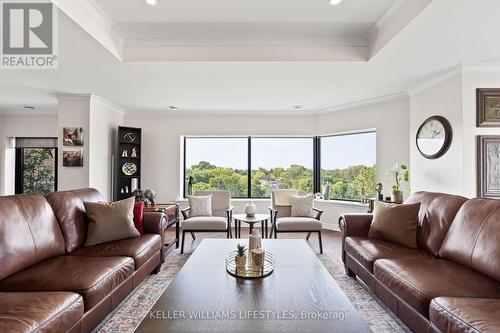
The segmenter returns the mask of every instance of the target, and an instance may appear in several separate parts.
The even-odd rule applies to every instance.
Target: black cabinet
[[[133,191],[141,188],[141,150],[142,130],[139,128],[127,127],[119,126],[118,128],[116,168],[116,177],[114,184],[115,200],[120,200],[125,199],[131,196]]]

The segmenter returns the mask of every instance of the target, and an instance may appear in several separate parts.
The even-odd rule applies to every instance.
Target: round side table
[[[255,223],[261,223],[261,233],[263,238],[268,238],[268,222],[270,218],[270,214],[256,214],[251,217],[244,214],[235,214],[233,216],[235,223],[235,232],[236,238],[241,238],[241,222],[245,222],[245,223],[249,224],[249,233],[251,234]]]

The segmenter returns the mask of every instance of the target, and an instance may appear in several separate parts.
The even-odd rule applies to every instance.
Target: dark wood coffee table
[[[276,267],[274,272],[266,278],[257,280],[238,279],[231,276],[225,271],[225,255],[234,249],[239,240],[233,239],[204,239],[144,319],[136,332],[253,332],[370,332],[366,323],[304,240],[283,239],[277,240],[263,239],[263,248],[273,253],[276,259]]]

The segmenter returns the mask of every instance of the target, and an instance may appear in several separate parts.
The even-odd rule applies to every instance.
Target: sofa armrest
[[[355,236],[360,237],[368,237],[370,226],[373,218],[373,214],[361,213],[352,213],[350,214],[344,214],[339,217],[339,226],[341,231],[342,247],[342,260],[344,263],[346,271],[349,275],[349,269],[347,266],[346,262],[345,241],[346,237],[351,237]]]
[[[167,221],[165,214],[161,212],[144,212],[143,224],[144,234],[156,234],[160,235],[163,239]]]
[[[341,230],[343,236],[347,237],[351,237],[355,236],[360,237],[368,237],[370,226],[373,218],[373,214],[369,214],[363,213],[356,214],[352,213],[353,214],[344,214],[340,216],[339,221],[339,226]]]

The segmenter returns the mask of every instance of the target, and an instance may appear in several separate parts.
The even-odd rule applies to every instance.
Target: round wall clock
[[[451,144],[452,138],[452,129],[448,120],[441,116],[434,116],[425,120],[419,128],[416,137],[416,145],[421,154],[426,158],[431,159],[435,159],[445,154]]]

